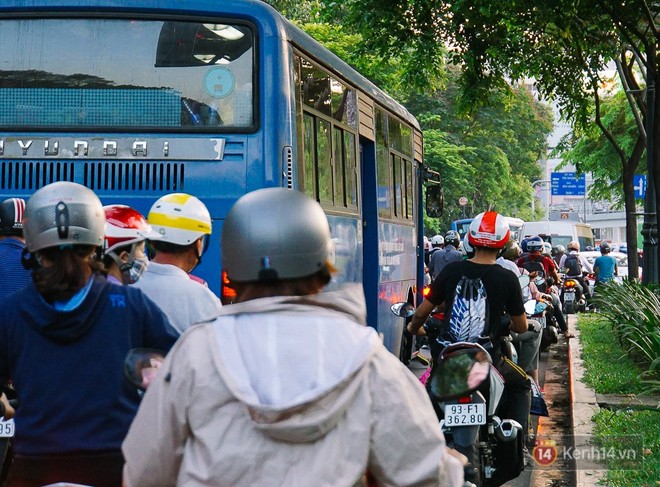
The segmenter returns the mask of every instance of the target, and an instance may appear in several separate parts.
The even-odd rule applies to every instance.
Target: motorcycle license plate
[[[13,419],[8,420],[4,420],[0,421],[0,438],[9,438],[14,436],[14,432],[15,428]]]
[[[456,426],[481,425],[486,423],[486,411],[484,403],[456,404],[450,403],[452,404],[445,404],[444,417],[445,425],[449,427]]]
[[[575,294],[573,293],[565,293],[564,296],[564,302],[573,302],[575,299]]]

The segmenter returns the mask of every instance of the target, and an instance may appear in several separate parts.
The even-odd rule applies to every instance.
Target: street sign
[[[647,182],[647,175],[634,175],[633,183],[634,189],[634,197],[637,199],[643,199],[645,198]]]
[[[468,204],[468,198],[463,196],[459,198],[459,204],[460,206],[464,206]]]
[[[552,196],[584,196],[586,189],[586,179],[583,173],[578,179],[575,172],[551,172],[551,180]]]

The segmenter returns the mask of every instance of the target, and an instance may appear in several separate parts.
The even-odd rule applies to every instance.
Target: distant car
[[[628,274],[628,259],[627,254],[619,251],[613,251],[608,255],[615,257],[617,261],[617,265],[618,275],[623,278],[627,278]],[[602,255],[600,251],[581,251],[580,255],[584,256],[592,266],[596,258]],[[641,278],[642,269],[640,266],[638,269],[638,276]]]

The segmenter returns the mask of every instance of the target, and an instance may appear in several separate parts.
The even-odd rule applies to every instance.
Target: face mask
[[[121,267],[122,279],[125,284],[132,284],[136,283],[147,268],[148,264],[148,260],[145,258],[134,258],[128,262],[124,263]]]

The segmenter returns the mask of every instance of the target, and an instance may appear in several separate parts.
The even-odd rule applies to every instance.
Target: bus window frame
[[[334,117],[331,110],[329,115],[305,103],[303,99],[302,87],[302,60],[310,64],[315,71],[319,71],[328,76],[330,86],[333,80],[340,83],[347,89],[352,90],[357,102],[358,90],[335,72],[310,59],[304,52],[294,48],[292,68],[294,72],[294,91],[296,118],[302,130],[306,130],[304,124],[307,116],[313,120],[313,129],[314,149],[312,154],[314,170],[312,175],[308,175],[307,144],[307,133],[302,133],[298,140],[299,165],[298,184],[301,190],[319,202],[327,213],[361,216],[361,180],[359,166],[360,162],[359,153],[359,130],[357,121],[354,127]],[[319,178],[319,155],[318,132],[317,127],[320,120],[328,123],[330,128],[329,147],[330,164],[327,170],[330,175],[332,201],[322,197],[320,188],[321,182]],[[346,183],[348,179],[345,134],[352,134],[353,140],[353,174],[350,178],[355,187],[356,205],[352,204]],[[336,161],[337,149],[335,145],[335,132],[340,131],[342,143],[338,149],[342,157],[341,161]],[[337,165],[341,166],[341,181],[336,181]],[[314,183],[313,191],[309,190],[306,183],[313,179]],[[340,196],[335,188],[339,182],[342,186],[342,191]],[[338,202],[338,195],[344,201]],[[329,100],[333,101],[330,95]]]

